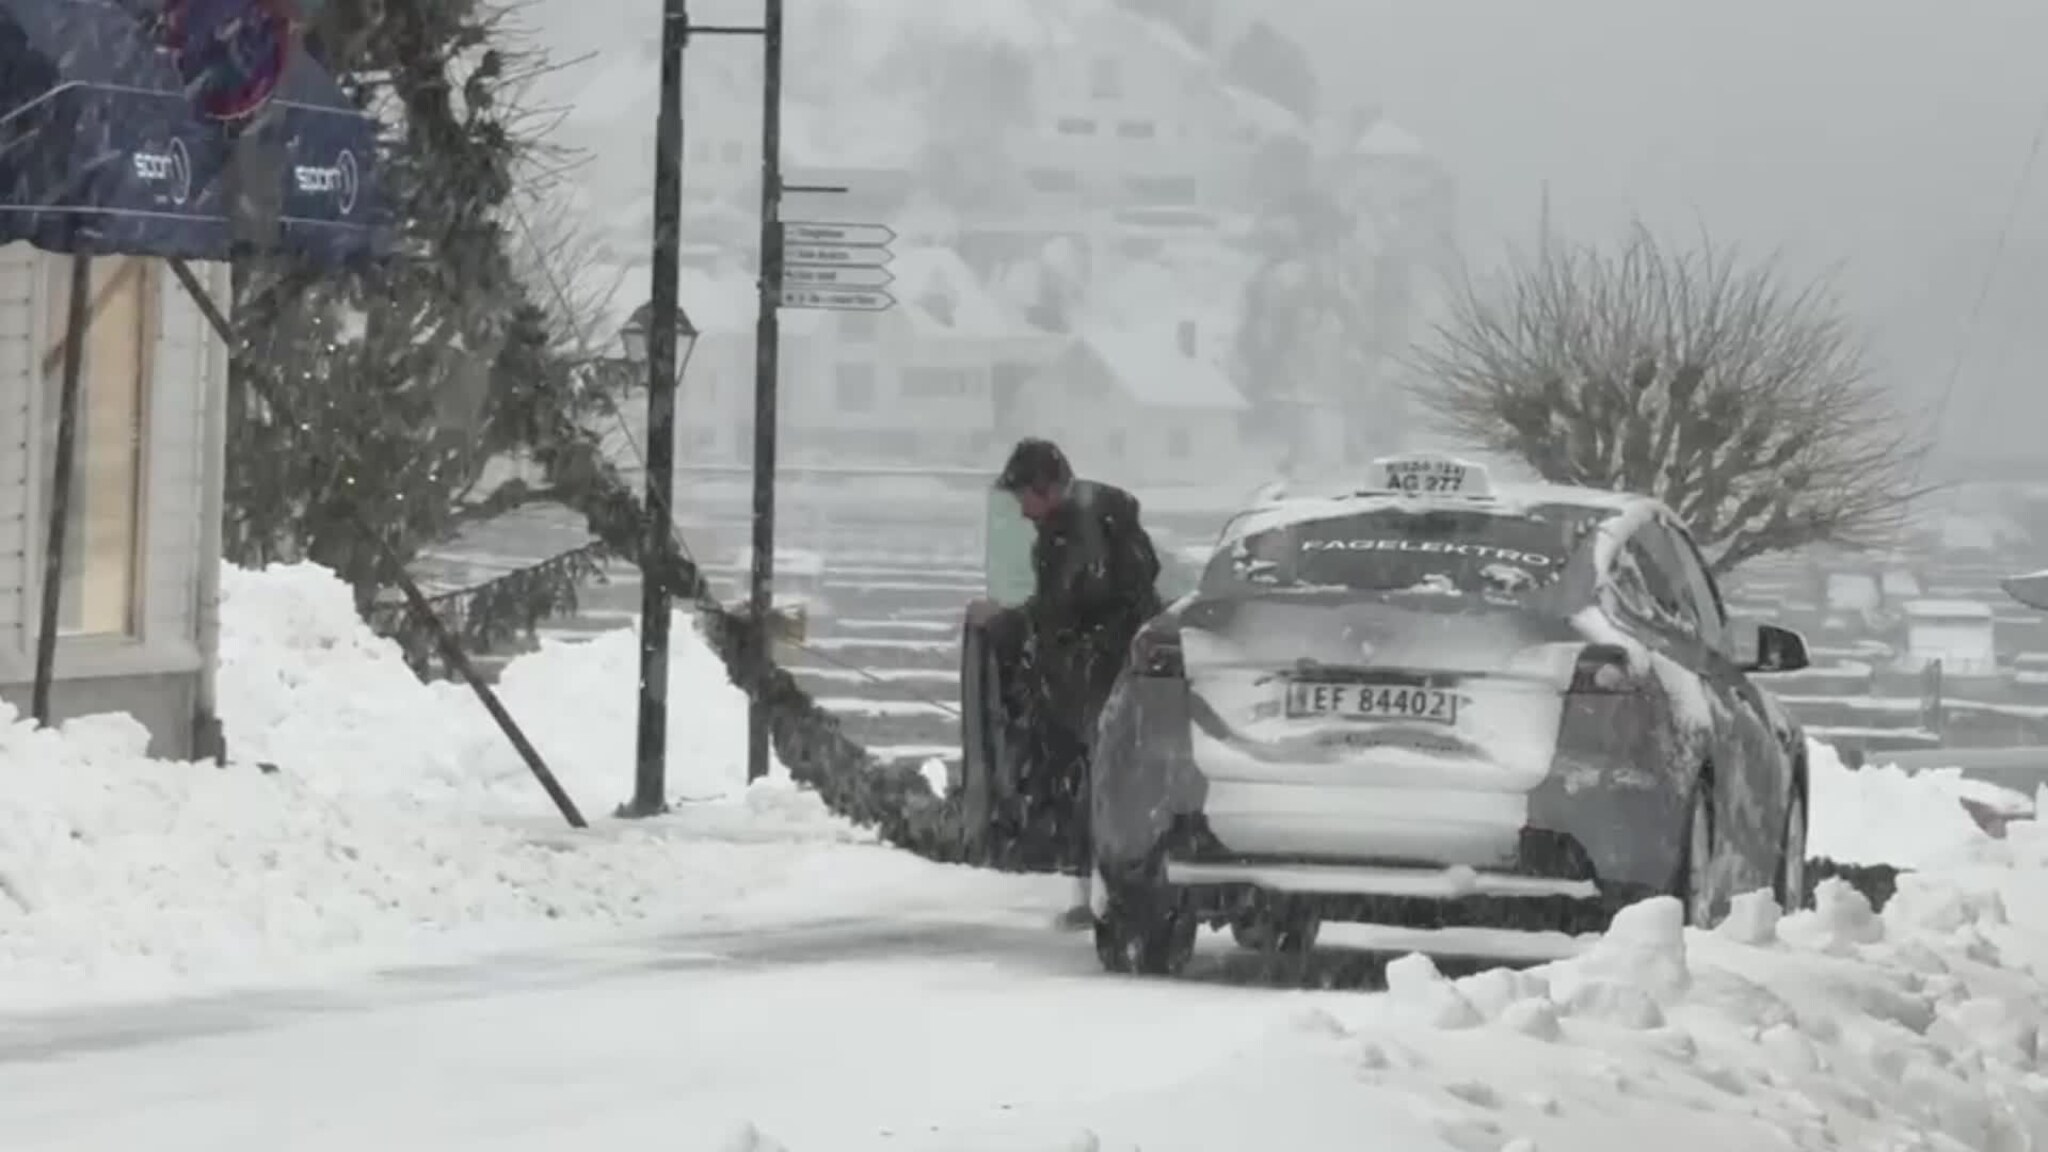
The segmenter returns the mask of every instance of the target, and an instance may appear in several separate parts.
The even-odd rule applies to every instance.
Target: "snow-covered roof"
[[[1426,156],[1426,150],[1419,139],[1387,118],[1379,117],[1352,142],[1351,151],[1356,154],[1370,156]]]
[[[896,280],[887,288],[920,336],[932,337],[979,338],[996,340],[1028,338],[1043,335],[1005,302],[998,298],[954,250],[941,247],[922,247],[896,251],[889,268]],[[950,305],[950,315],[942,315],[931,303],[933,297],[944,298]]]
[[[1270,133],[1306,140],[1310,137],[1309,127],[1298,114],[1267,97],[1237,85],[1225,83],[1222,87],[1223,96],[1248,122]]]
[[[1212,55],[1189,39],[1178,29],[1161,19],[1114,7],[1113,12],[1116,18],[1137,28],[1148,41],[1161,47],[1190,66],[1198,69],[1212,71],[1218,67]]]
[[[1222,364],[1212,355],[1202,353],[1199,343],[1194,356],[1181,352],[1179,321],[1166,320],[1138,326],[1083,325],[1077,337],[1100,361],[1118,385],[1143,406],[1165,409],[1225,411],[1233,412],[1248,409],[1248,403],[1232,383]]]
[[[1904,612],[1910,617],[1918,619],[1969,620],[1990,621],[1994,615],[1992,606],[1978,601],[1919,599],[1904,603]]]

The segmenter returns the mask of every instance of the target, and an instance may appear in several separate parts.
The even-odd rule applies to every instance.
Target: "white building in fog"
[[[1187,482],[1229,475],[1244,462],[1240,428],[1249,405],[1231,382],[1220,355],[1202,345],[1202,330],[1194,320],[1162,319],[1138,325],[1085,324],[1067,343],[1064,352],[1031,381],[1021,415],[1025,426],[1062,444],[1081,472],[1124,484]]]
[[[1309,142],[1308,128],[1284,108],[1225,83],[1216,59],[1164,23],[1110,6],[1083,18],[1073,34],[1077,49],[1037,61],[1034,75],[1036,132],[1022,143],[1020,159],[1028,184],[1041,195],[1087,205],[1139,204],[1220,206],[1242,202],[1261,149],[1276,136]]]
[[[899,249],[889,267],[896,280],[886,288],[897,304],[885,312],[839,312],[821,315],[820,371],[785,394],[783,434],[791,460],[967,467],[985,465],[998,448],[993,406],[996,381],[1004,365],[1039,365],[1054,355],[1056,344],[988,289],[956,253],[944,247]]]

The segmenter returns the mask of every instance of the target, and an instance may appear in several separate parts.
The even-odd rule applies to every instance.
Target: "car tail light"
[[[1185,671],[1180,639],[1177,629],[1154,625],[1141,630],[1135,637],[1132,645],[1130,667],[1136,674],[1160,677],[1182,677]]]
[[[1625,694],[1637,690],[1637,678],[1631,667],[1627,650],[1617,645],[1589,644],[1581,650],[1574,670],[1570,691],[1575,694]]]

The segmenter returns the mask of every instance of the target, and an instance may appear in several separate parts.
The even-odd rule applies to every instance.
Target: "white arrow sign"
[[[882,225],[868,224],[787,222],[782,225],[785,243],[880,247],[887,245],[897,237],[892,229]]]
[[[881,288],[893,282],[895,276],[885,268],[871,267],[825,267],[797,266],[784,268],[783,281],[785,286],[808,286],[854,288]]]
[[[885,311],[893,307],[897,301],[886,292],[876,290],[785,287],[781,291],[781,304],[785,307],[802,309],[846,311]]]
[[[880,267],[890,262],[893,254],[887,247],[873,245],[840,245],[790,244],[785,246],[784,257],[786,265],[813,265],[835,267]]]

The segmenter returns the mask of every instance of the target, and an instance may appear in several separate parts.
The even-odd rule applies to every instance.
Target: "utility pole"
[[[642,605],[640,639],[639,706],[634,794],[620,815],[642,818],[665,813],[669,649],[671,634],[672,529],[677,356],[683,130],[682,103],[683,63],[690,33],[687,0],[664,0],[655,171],[651,303],[647,327],[648,390],[647,469],[641,550]]]
[[[781,162],[781,111],[784,15],[784,0],[764,0],[764,82],[755,413],[753,458],[752,557],[750,592],[748,768],[749,782],[767,776],[770,759],[768,691],[770,664],[770,621],[775,544],[775,494],[778,413],[779,323],[784,256],[781,208],[784,187]]]

